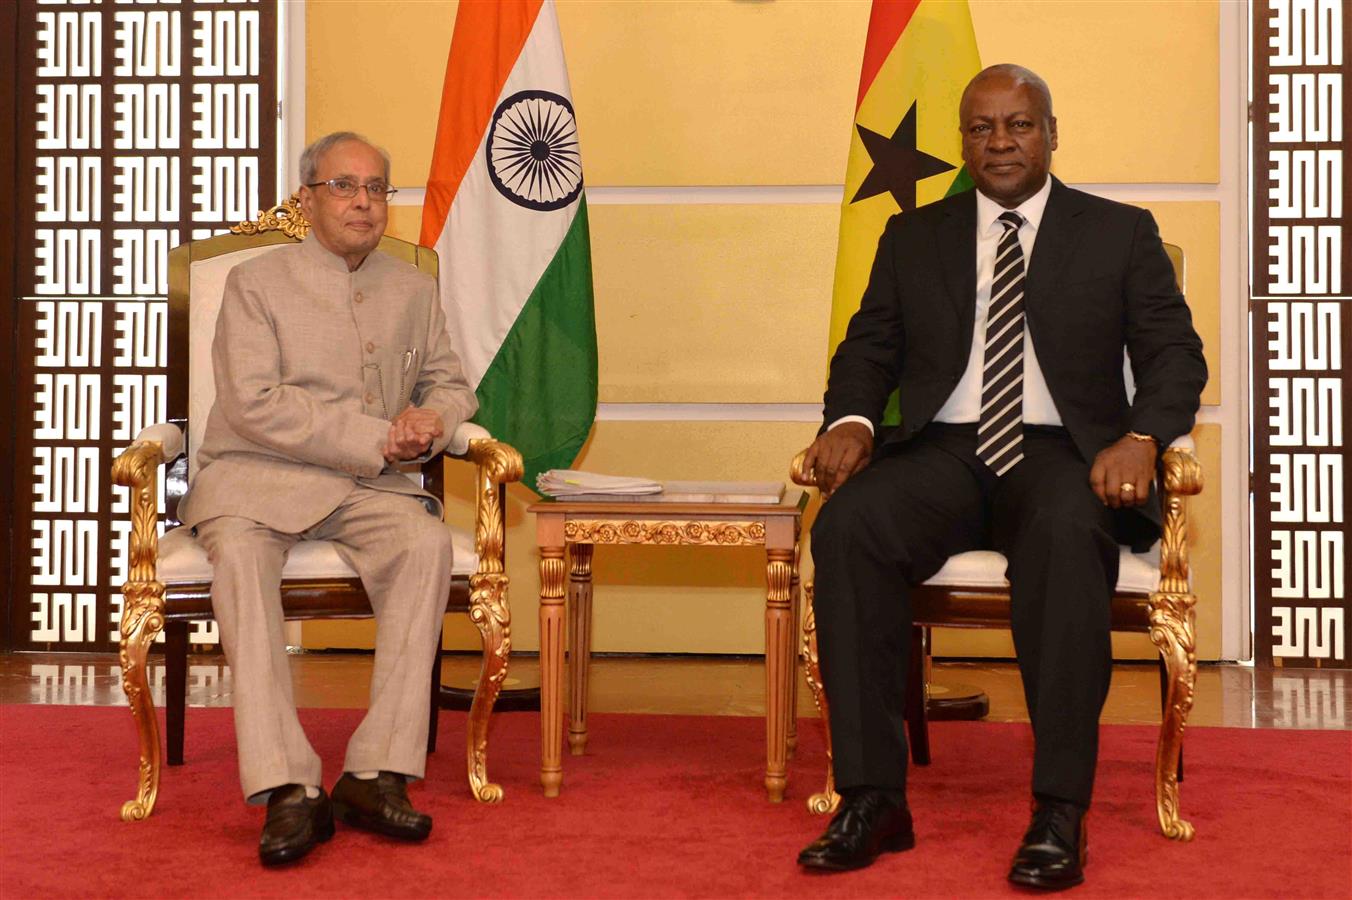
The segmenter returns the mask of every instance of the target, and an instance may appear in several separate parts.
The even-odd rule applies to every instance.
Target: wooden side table
[[[537,518],[537,541],[540,553],[540,644],[542,752],[541,781],[546,797],[558,796],[562,781],[562,699],[565,595],[568,601],[569,691],[569,744],[573,756],[583,754],[587,740],[586,713],[591,634],[591,567],[594,545],[621,544],[664,546],[689,545],[717,547],[764,546],[768,557],[765,623],[767,764],[764,782],[770,801],[781,802],[785,791],[787,759],[796,740],[796,632],[799,615],[799,535],[807,494],[790,489],[778,504],[686,503],[655,501],[588,501],[544,500],[528,508]]]

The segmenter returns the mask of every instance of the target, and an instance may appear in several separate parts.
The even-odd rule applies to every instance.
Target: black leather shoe
[[[912,818],[904,802],[894,800],[881,790],[861,788],[849,792],[842,800],[840,807],[823,835],[805,848],[798,856],[798,863],[806,868],[833,871],[844,871],[862,868],[872,864],[880,853],[909,850],[915,845]]]
[[[334,787],[332,794],[335,814],[343,823],[398,839],[417,841],[427,838],[432,828],[432,818],[414,810],[407,797],[404,775],[382,770],[375,779],[359,779],[349,773],[344,773]]]
[[[1086,858],[1086,832],[1083,809],[1068,802],[1052,800],[1036,800],[1032,820],[1015,857],[1007,879],[1014,884],[1049,891],[1064,890],[1084,882],[1083,868]]]
[[[285,785],[272,791],[267,804],[267,815],[259,845],[259,857],[264,866],[275,866],[295,861],[309,853],[318,843],[329,840],[334,834],[333,809],[329,798],[321,789],[318,798],[308,798],[304,787],[299,785]]]

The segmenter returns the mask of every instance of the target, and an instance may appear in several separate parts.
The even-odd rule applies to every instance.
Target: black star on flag
[[[873,163],[872,167],[851,202],[852,204],[888,191],[902,211],[916,208],[916,181],[954,169],[953,165],[919,150],[916,145],[916,103],[913,102],[892,136],[888,138],[860,125],[856,126],[862,141]]]

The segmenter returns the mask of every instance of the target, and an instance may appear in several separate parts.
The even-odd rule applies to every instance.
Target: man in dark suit
[[[1009,880],[1032,888],[1061,889],[1083,881],[1084,815],[1089,805],[1096,762],[1098,719],[1111,676],[1110,599],[1118,574],[1119,543],[1148,544],[1158,532],[1159,504],[1152,485],[1159,449],[1191,429],[1207,373],[1200,344],[1150,213],[1067,188],[1048,173],[1058,134],[1049,91],[1040,77],[1022,67],[1001,64],[980,72],[967,87],[959,107],[964,161],[977,189],[891,218],[884,230],[865,295],[831,363],[822,430],[805,459],[827,499],[813,529],[818,636],[842,806],[825,833],[798,856],[805,867],[835,870],[868,866],[881,851],[907,850],[915,841],[904,792],[907,755],[903,711],[911,619],[907,588],[933,576],[951,554],[993,548],[1008,558],[1013,633],[1035,740],[1032,822],[1015,856]],[[898,389],[902,424],[874,448],[887,397]],[[1136,391],[1129,402],[1124,381],[1123,348],[1130,357]]]

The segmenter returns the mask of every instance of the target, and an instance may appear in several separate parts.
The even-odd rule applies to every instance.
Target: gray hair
[[[328,134],[314,141],[302,151],[299,164],[300,181],[302,185],[314,183],[317,177],[320,161],[325,154],[339,144],[350,141],[360,142],[376,150],[384,160],[385,180],[389,181],[391,173],[391,159],[389,153],[383,148],[376,145],[362,135],[351,131],[341,131]]]
[[[1047,118],[1051,118],[1053,114],[1052,97],[1048,86],[1042,78],[1030,69],[1016,64],[1003,63],[989,66],[974,76],[964,90],[963,99],[965,100],[967,92],[978,83],[990,77],[1001,76],[1011,79],[1015,84],[1029,87],[1041,98]]]

